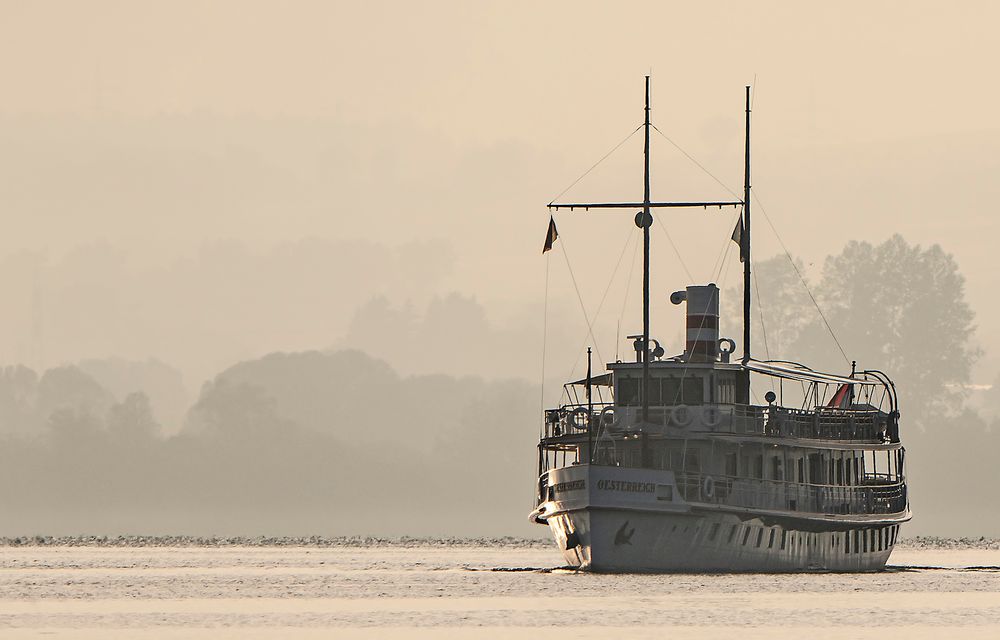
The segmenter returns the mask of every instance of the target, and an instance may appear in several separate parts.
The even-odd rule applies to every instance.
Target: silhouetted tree
[[[147,439],[159,433],[160,426],[155,420],[149,398],[142,392],[134,392],[127,395],[122,402],[114,405],[109,410],[107,420],[107,428],[114,439],[125,442],[141,439]]]
[[[921,424],[932,416],[953,415],[962,409],[963,385],[969,382],[971,368],[981,352],[972,342],[974,313],[965,299],[964,280],[952,256],[936,244],[926,248],[909,244],[898,234],[878,245],[862,242],[850,242],[841,253],[826,260],[818,290],[821,305],[849,357],[866,367],[882,369],[895,379],[901,395],[902,409],[910,420]],[[798,337],[800,352],[820,358],[815,347],[820,344],[819,334],[826,331],[816,321]],[[826,348],[827,362],[834,351]]]

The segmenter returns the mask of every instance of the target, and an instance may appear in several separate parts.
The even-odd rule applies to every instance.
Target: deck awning
[[[883,386],[882,382],[877,380],[851,377],[814,371],[803,365],[787,362],[766,362],[751,360],[743,364],[744,368],[754,372],[781,378],[829,384],[850,384],[872,386]]]
[[[612,373],[607,373],[591,377],[591,386],[612,386]],[[583,379],[571,382],[566,384],[573,385],[578,385],[585,386],[587,383],[587,379],[583,377]]]

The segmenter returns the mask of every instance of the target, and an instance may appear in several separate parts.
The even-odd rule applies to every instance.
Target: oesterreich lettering
[[[599,480],[596,487],[600,490],[609,491],[640,493],[653,493],[655,490],[655,483],[625,481],[613,480]]]

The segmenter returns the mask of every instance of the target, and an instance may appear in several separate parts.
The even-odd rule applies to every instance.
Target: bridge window
[[[663,404],[661,397],[661,390],[660,379],[652,378],[648,380],[647,388],[648,402],[652,405],[658,405]]]
[[[683,379],[683,397],[682,399],[684,404],[702,404],[704,401],[704,386],[702,378],[689,378]]]
[[[639,395],[639,380],[630,378],[620,378],[618,381],[618,392],[616,398],[619,405],[634,405],[639,404],[640,400]]]

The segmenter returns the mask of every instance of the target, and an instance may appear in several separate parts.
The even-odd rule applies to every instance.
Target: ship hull
[[[866,572],[883,570],[892,551],[902,519],[862,522],[832,521],[795,514],[754,513],[746,510],[738,512],[685,502],[677,496],[671,472],[636,469],[606,468],[591,469],[585,465],[553,471],[556,488],[576,487],[557,500],[546,501],[536,513],[542,513],[568,566],[599,572],[802,572],[807,571]]]

